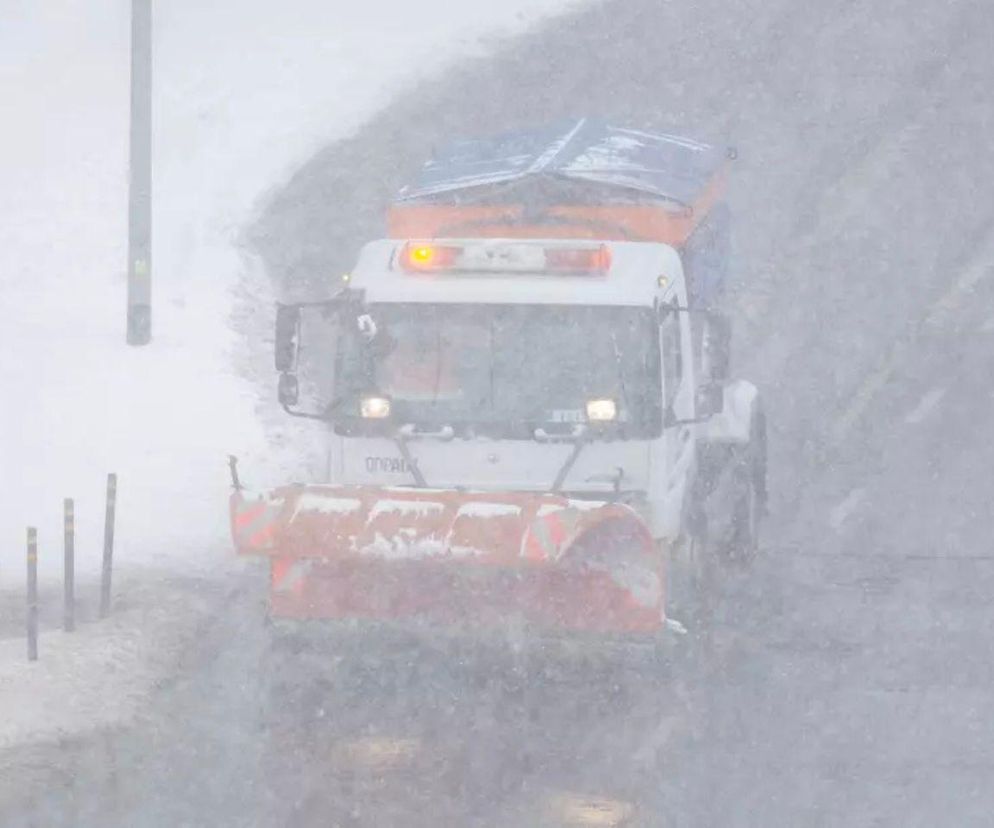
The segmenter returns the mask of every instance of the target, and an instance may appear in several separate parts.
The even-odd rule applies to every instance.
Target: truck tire
[[[766,451],[766,419],[761,407],[758,403],[753,415],[750,440],[738,469],[739,489],[734,506],[732,535],[727,554],[733,560],[748,562],[754,559],[758,553],[761,525],[767,510]]]
[[[709,538],[707,519],[702,507],[695,503],[685,521],[685,531],[679,542],[670,548],[668,559],[666,608],[667,616],[679,622],[692,632],[704,629],[711,622],[714,607],[715,569],[714,551]]]

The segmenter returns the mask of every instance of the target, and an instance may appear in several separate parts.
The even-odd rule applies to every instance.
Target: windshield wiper
[[[619,384],[625,411],[631,411],[624,375],[623,363],[621,351],[618,344],[616,332],[612,332],[611,339],[615,358]]]
[[[415,482],[416,486],[420,488],[427,488],[427,483],[416,461],[411,454],[406,442],[406,435],[402,433],[402,429],[395,434],[394,441]]]
[[[569,433],[563,434],[550,434],[540,427],[534,430],[533,435],[538,442],[573,442],[573,449],[557,473],[550,489],[551,493],[559,493],[566,479],[576,462],[583,449],[589,440],[590,430],[586,425],[578,424],[573,426]]]

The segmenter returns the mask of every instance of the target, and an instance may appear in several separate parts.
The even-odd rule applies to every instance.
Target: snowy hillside
[[[324,143],[347,135],[395,95],[438,72],[454,57],[487,49],[488,37],[515,31],[578,0],[477,0],[466,2],[375,0],[352,4],[302,0],[238,2],[176,0],[158,5],[155,23],[154,342],[146,349],[124,347],[129,5],[126,0],[8,0],[0,31],[0,294],[5,312],[0,335],[0,588],[20,583],[24,526],[39,526],[43,569],[58,571],[61,498],[77,497],[80,569],[93,569],[98,558],[104,474],[116,470],[121,480],[119,537],[124,560],[184,559],[184,566],[226,554],[226,453],[234,450],[252,461],[255,483],[279,480],[279,464],[254,413],[262,378],[241,376],[235,368],[241,342],[229,322],[232,288],[248,264],[237,246],[238,234],[264,194]]]

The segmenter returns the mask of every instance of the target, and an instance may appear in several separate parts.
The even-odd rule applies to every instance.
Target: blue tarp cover
[[[461,190],[516,181],[531,176],[546,176],[605,184],[691,205],[725,159],[725,152],[712,146],[679,136],[614,127],[593,119],[585,118],[533,130],[511,132],[482,139],[462,141],[446,147],[423,167],[417,180],[397,194],[400,202],[441,197]]]

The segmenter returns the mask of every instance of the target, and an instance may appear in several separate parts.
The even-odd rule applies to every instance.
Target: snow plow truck
[[[327,439],[327,479],[252,494],[236,483],[230,506],[236,552],[269,558],[271,616],[283,619],[370,619],[463,627],[519,623],[538,630],[643,637],[677,626],[705,601],[717,560],[752,555],[765,505],[765,423],[756,388],[730,379],[730,325],[721,311],[728,260],[729,213],[722,199],[733,152],[676,136],[619,128],[588,119],[456,144],[433,157],[388,208],[387,237],[364,245],[353,270],[318,301],[277,306],[275,348],[279,401],[289,414],[321,420]],[[320,398],[303,409],[301,396]]]

